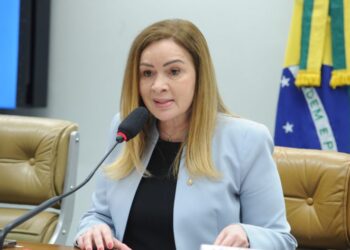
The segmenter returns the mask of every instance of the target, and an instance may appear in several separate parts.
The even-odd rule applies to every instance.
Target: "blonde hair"
[[[215,74],[207,43],[203,35],[197,27],[189,21],[177,19],[166,20],[155,23],[144,29],[135,39],[131,47],[128,58],[125,71],[120,103],[121,111],[121,118],[125,117],[134,109],[139,106],[144,106],[142,99],[139,93],[139,63],[141,55],[144,49],[152,43],[164,39],[171,39],[180,46],[186,49],[192,57],[196,73],[196,83],[195,92],[191,109],[191,115],[188,135],[181,148],[185,148],[185,161],[189,174],[194,177],[203,176],[211,178],[218,178],[220,175],[214,165],[211,153],[212,139],[215,127],[217,114],[219,112],[230,114],[224,104],[218,92]],[[129,175],[134,168],[142,171],[143,167],[141,161],[141,157],[144,152],[147,139],[147,131],[149,132],[155,118],[151,117],[142,132],[132,140],[127,142],[120,157],[113,163],[106,168],[106,172],[111,178],[120,179]],[[182,150],[180,150],[175,160],[175,175],[178,171],[178,164],[180,160]]]

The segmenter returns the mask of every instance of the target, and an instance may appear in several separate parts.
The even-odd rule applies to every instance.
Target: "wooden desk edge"
[[[78,250],[79,248],[72,246],[68,246],[53,244],[32,243],[30,243],[32,242],[17,242],[17,243],[16,247],[8,248],[4,248],[4,250]]]

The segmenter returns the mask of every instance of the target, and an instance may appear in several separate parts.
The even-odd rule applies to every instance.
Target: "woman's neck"
[[[163,122],[159,121],[158,123],[158,127],[160,138],[166,141],[173,142],[183,142],[186,138],[188,131],[188,122],[186,121],[181,123],[170,121],[172,122]]]

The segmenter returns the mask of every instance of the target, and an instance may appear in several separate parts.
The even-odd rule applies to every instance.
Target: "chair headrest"
[[[304,247],[329,248],[343,249],[350,246],[349,240],[350,230],[349,232],[350,221],[349,214],[350,210],[349,206],[350,198],[349,194],[350,164],[350,155],[343,153],[317,150],[276,147],[275,149],[274,156],[281,178],[287,210],[287,216],[292,229],[292,233],[298,240],[299,246]]]
[[[67,162],[67,157],[70,134],[78,129],[77,125],[71,122],[67,121],[44,118],[5,115],[0,115],[0,202],[8,203],[37,204],[51,197],[62,193]]]

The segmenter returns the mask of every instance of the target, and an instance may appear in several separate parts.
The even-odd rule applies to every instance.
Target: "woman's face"
[[[144,103],[150,112],[161,122],[174,122],[177,124],[187,121],[189,112],[193,99],[195,89],[196,77],[195,69],[192,58],[186,49],[178,45],[172,39],[165,39],[153,43],[144,49],[141,55],[139,72],[140,76],[139,88],[140,94]]]

